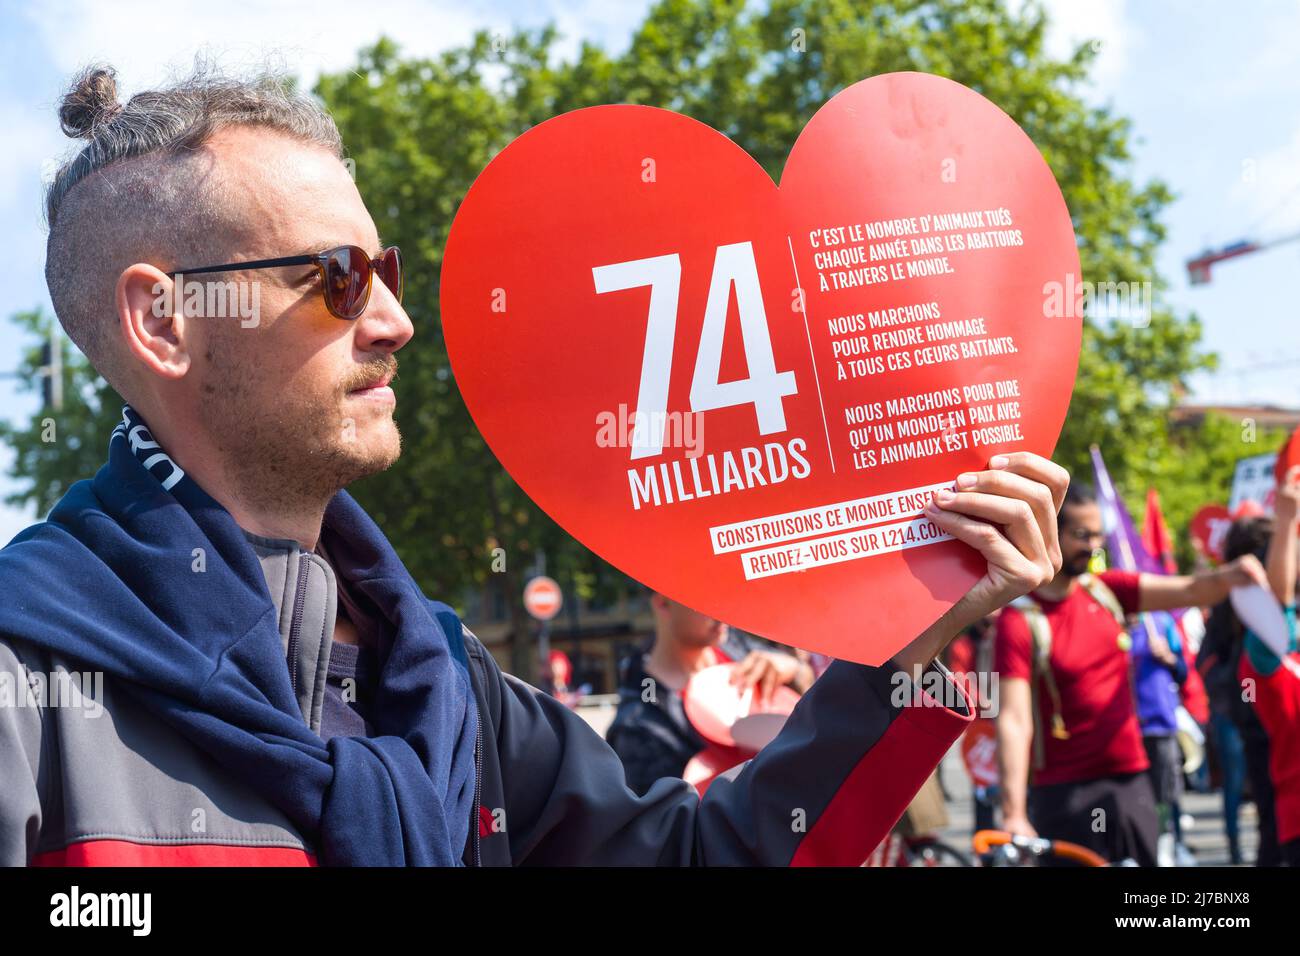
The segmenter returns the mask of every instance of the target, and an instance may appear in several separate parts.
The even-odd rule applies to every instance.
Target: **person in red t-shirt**
[[[1267,573],[1272,590],[1284,607],[1290,631],[1285,655],[1280,657],[1253,633],[1247,632],[1246,645],[1239,664],[1239,679],[1253,682],[1255,710],[1269,737],[1270,774],[1273,784],[1277,836],[1284,865],[1300,868],[1300,653],[1297,649],[1296,628],[1297,522],[1300,518],[1300,465],[1288,471],[1278,488],[1275,500],[1274,531],[1267,552]]]
[[[1031,594],[1029,603],[1007,607],[999,617],[994,664],[1000,678],[1000,707],[997,724],[1004,829],[1020,834],[1066,840],[1087,846],[1113,861],[1130,858],[1142,865],[1154,865],[1158,818],[1131,686],[1127,633],[1119,617],[1140,612],[1212,604],[1224,599],[1232,587],[1266,580],[1260,563],[1253,555],[1194,576],[1166,576],[1113,571],[1085,578],[1091,557],[1104,541],[1101,512],[1091,488],[1079,482],[1071,484],[1058,518],[1063,568],[1052,582]],[[1034,629],[1044,626],[1049,638],[1046,666],[1036,665]]]

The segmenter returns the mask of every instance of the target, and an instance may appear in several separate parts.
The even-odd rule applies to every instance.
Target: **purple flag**
[[[1092,445],[1091,451],[1098,502],[1103,514],[1103,527],[1107,536],[1107,548],[1116,568],[1127,571],[1163,575],[1168,574],[1161,562],[1147,550],[1122,500],[1113,485],[1098,446]],[[1166,632],[1171,647],[1180,654],[1178,634],[1163,622],[1180,620],[1184,609],[1170,612],[1143,613],[1131,631],[1136,639],[1140,629],[1149,637],[1154,632]]]
[[[1093,444],[1091,451],[1098,502],[1103,514],[1103,524],[1107,537],[1107,547],[1116,568],[1123,570],[1159,574],[1166,573],[1159,560],[1148,552],[1122,500],[1113,486],[1099,448]]]

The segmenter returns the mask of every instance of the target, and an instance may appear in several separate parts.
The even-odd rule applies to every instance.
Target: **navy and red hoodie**
[[[957,707],[914,693],[899,669],[835,662],[800,702],[780,736],[756,757],[714,782],[703,799],[682,779],[661,779],[640,797],[626,786],[619,758],[587,724],[560,702],[502,671],[448,606],[424,597],[376,525],[345,491],[329,502],[320,536],[327,558],[295,542],[249,535],[162,450],[130,408],[110,442],[109,460],[93,479],[76,483],[50,513],[0,552],[0,864],[314,865],[859,865],[879,843],[971,717],[966,695],[938,663]],[[373,735],[320,737],[321,715],[340,586],[377,611],[379,676],[366,713]]]

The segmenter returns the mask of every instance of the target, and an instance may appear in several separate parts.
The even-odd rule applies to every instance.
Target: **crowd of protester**
[[[994,780],[971,771],[973,830],[1001,829],[1018,836],[1063,840],[1089,848],[1113,864],[1194,865],[1197,861],[1186,840],[1185,792],[1220,790],[1229,862],[1300,866],[1300,658],[1295,656],[1296,530],[1300,467],[1278,489],[1274,516],[1240,516],[1227,534],[1223,562],[1186,575],[1107,570],[1102,511],[1090,486],[1074,481],[1058,517],[1063,565],[1055,580],[966,630],[947,649],[945,664],[967,687],[975,720],[967,734],[997,739]],[[619,705],[606,739],[624,762],[629,787],[641,795],[661,776],[682,776],[690,760],[710,747],[688,718],[683,700],[691,675],[719,663],[738,662],[738,682],[766,694],[779,684],[804,692],[828,662],[816,655],[774,647],[655,593],[650,599],[656,628],[652,640],[619,663]],[[1291,656],[1279,657],[1241,623],[1228,597],[1231,588],[1265,583],[1283,606],[1291,632]],[[916,818],[947,821],[933,813],[940,777],[936,773],[899,825],[899,832],[913,832]],[[1253,802],[1258,835],[1254,860],[1246,861],[1241,832],[1242,806]]]

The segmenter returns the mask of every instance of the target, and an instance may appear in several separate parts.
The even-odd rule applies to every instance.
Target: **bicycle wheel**
[[[939,840],[931,840],[909,847],[907,866],[918,867],[970,867],[974,865],[973,860],[963,852]]]

